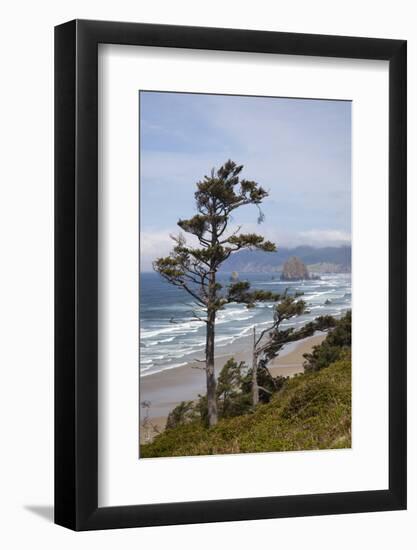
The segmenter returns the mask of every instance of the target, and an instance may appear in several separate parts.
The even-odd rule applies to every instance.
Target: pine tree
[[[188,244],[183,234],[172,237],[175,242],[174,248],[169,256],[157,259],[153,265],[154,269],[172,284],[185,290],[193,299],[197,308],[204,313],[195,313],[196,317],[206,324],[206,336],[205,363],[209,426],[217,424],[216,384],[214,361],[215,326],[217,312],[230,302],[244,302],[250,307],[258,300],[266,300],[275,299],[273,293],[262,291],[250,292],[248,282],[237,282],[224,289],[218,281],[217,273],[220,267],[232,254],[242,249],[256,249],[271,252],[276,250],[275,244],[254,233],[241,233],[240,228],[230,233],[231,217],[235,210],[246,205],[254,205],[258,207],[259,213],[258,222],[262,222],[263,216],[259,206],[269,193],[256,182],[240,178],[243,166],[229,160],[217,170],[212,169],[210,176],[206,176],[196,184],[195,203],[197,213],[189,219],[179,219],[178,226],[184,231],[197,239],[198,245],[192,246]]]
[[[299,335],[291,328],[282,330],[281,324],[293,317],[301,315],[306,312],[306,304],[304,300],[298,299],[301,294],[288,295],[286,290],[278,299],[278,304],[274,307],[273,322],[257,336],[255,325],[253,329],[252,366],[252,382],[251,389],[253,406],[257,405],[259,401],[258,368],[258,363],[262,360],[266,363],[275,356],[276,356],[284,345],[289,342],[298,339]]]
[[[321,316],[307,323],[299,329],[292,327],[282,329],[282,323],[294,317],[309,313],[306,302],[299,297],[303,295],[300,291],[290,295],[287,289],[281,296],[277,295],[275,299],[278,303],[274,306],[272,324],[258,334],[254,325],[253,330],[252,363],[251,374],[251,385],[252,405],[256,406],[259,401],[259,390],[268,391],[258,384],[259,372],[259,364],[266,368],[268,363],[279,354],[284,345],[312,336],[317,332],[327,333],[340,323],[331,316]],[[309,365],[304,366],[305,370],[314,370],[310,366],[314,358],[314,353],[304,355]],[[347,342],[349,331],[343,326],[341,330]],[[348,318],[346,325],[350,322]]]

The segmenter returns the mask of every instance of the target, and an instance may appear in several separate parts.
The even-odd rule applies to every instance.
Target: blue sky
[[[257,208],[248,206],[239,210],[233,221],[234,226],[243,224],[242,230],[260,232],[280,246],[292,246],[307,244],[315,246],[340,245],[350,242],[351,224],[351,102],[315,100],[154,92],[140,92],[140,163],[141,207],[141,270],[150,270],[153,258],[169,252],[172,243],[168,234],[178,233],[177,220],[194,215],[194,199],[195,183],[214,167],[218,167],[229,158],[244,166],[242,177],[255,180],[270,192],[262,207],[265,222],[257,226]]]

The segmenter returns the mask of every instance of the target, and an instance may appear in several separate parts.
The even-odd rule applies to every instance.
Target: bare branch
[[[261,390],[271,395],[272,395],[273,392],[267,389],[262,386],[260,386],[258,385],[259,390]]]
[[[193,311],[192,312],[191,311],[192,315],[196,318],[193,320],[202,322],[206,323],[208,322],[207,319],[201,318],[198,314]],[[191,321],[193,321],[192,319]]]
[[[175,286],[183,288],[186,291],[199,303],[202,305],[206,306],[207,305],[205,301],[195,292],[190,289],[184,281],[178,279],[170,278],[171,277],[164,275],[161,271],[160,273],[162,277],[163,277],[168,281]]]
[[[260,342],[265,334],[273,330],[279,326],[280,321],[275,321],[273,324],[261,332],[259,337],[256,341],[255,343],[255,347],[257,347]]]

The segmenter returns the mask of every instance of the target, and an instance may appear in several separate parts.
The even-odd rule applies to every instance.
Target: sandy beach
[[[140,378],[140,401],[147,401],[151,403],[148,412],[150,430],[140,430],[144,432],[153,431],[153,425],[159,432],[164,429],[167,417],[170,411],[182,401],[194,400],[201,394],[205,394],[205,373],[201,363],[195,361],[180,367],[169,369]],[[274,376],[292,376],[303,371],[303,354],[311,351],[314,346],[320,344],[326,335],[315,335],[300,341],[290,344],[283,350],[279,356],[271,361],[269,369]],[[238,361],[244,361],[249,365],[251,360],[250,340],[246,338],[245,342],[240,342],[240,351],[224,348],[224,354],[219,354],[214,361],[217,374],[229,358],[233,357]],[[141,419],[143,419],[143,413],[141,409]]]

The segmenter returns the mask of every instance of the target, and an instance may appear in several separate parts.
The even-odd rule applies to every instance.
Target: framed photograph
[[[406,41],[398,40],[75,20],[55,28],[55,207],[56,309],[55,344],[55,523],[76,530],[86,530],[406,509]]]

